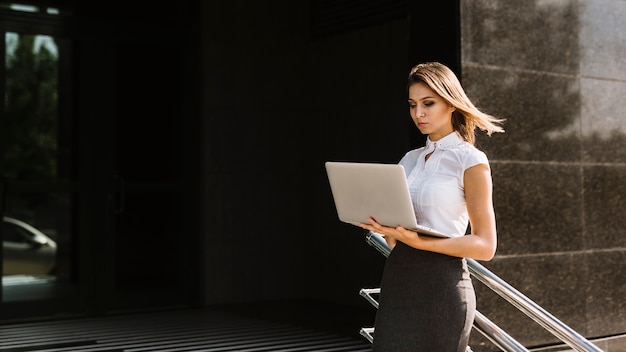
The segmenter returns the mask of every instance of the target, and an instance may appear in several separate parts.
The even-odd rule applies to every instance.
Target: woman
[[[490,135],[494,132],[504,132],[500,125],[502,120],[482,112],[469,100],[455,74],[446,66],[436,62],[418,64],[410,72],[408,82],[408,98],[410,115],[420,132],[428,136],[425,146],[408,152],[400,161],[405,170],[418,223],[450,235],[444,239],[425,236],[401,227],[382,226],[370,217],[370,224],[360,224],[362,228],[381,234],[392,250],[386,262],[383,274],[373,337],[373,351],[391,351],[460,352],[466,350],[476,308],[474,291],[464,257],[487,261],[493,259],[497,243],[496,223],[492,200],[492,181],[488,157],[474,146],[476,126]]]

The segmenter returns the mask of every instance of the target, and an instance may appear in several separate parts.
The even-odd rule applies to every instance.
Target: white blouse
[[[464,172],[469,168],[478,164],[489,164],[487,156],[471,144],[462,140],[458,133],[454,132],[434,142],[428,138],[424,147],[412,150],[406,153],[399,163],[404,167],[418,224],[423,225],[455,237],[463,236],[467,229],[469,220],[464,193]],[[424,157],[433,152],[427,161]]]

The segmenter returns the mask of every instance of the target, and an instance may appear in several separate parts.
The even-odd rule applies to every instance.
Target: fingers
[[[385,228],[385,227],[376,222],[375,218],[369,217],[368,220],[369,223],[360,223],[359,226],[364,229],[375,232],[381,233]]]
[[[373,229],[371,225],[363,223],[360,223],[359,226],[360,227],[367,230],[372,231],[373,231]]]
[[[376,227],[380,227],[380,226],[371,216],[370,218],[369,216],[368,221],[371,225],[372,226],[376,228]]]

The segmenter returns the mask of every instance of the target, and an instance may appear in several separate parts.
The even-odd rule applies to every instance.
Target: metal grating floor
[[[306,327],[252,317],[226,311],[207,309],[140,313],[92,318],[84,318],[0,325],[0,352],[37,351],[129,351],[224,351],[259,352],[263,351],[302,352],[308,351],[325,352],[363,352],[371,350],[371,345],[364,339],[343,336]]]

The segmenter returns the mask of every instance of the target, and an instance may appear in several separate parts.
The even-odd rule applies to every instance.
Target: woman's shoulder
[[[460,151],[471,154],[478,153],[484,153],[483,151],[474,145],[469,142],[465,141],[462,141],[458,146]]]
[[[407,152],[405,154],[402,159],[409,158],[417,158],[418,154],[426,147],[423,146],[421,147],[410,150]]]
[[[401,159],[400,162],[401,163],[408,161],[412,161],[417,160],[420,154],[425,148],[425,145],[421,147],[417,148],[407,151]]]
[[[467,142],[462,142],[464,143],[459,144],[457,148],[454,148],[455,154],[459,157],[459,161],[464,165],[464,168],[468,168],[475,165],[480,164],[485,164],[489,165],[489,161],[486,153],[479,149],[471,143]]]
[[[399,164],[400,164],[404,167],[407,172],[415,166],[419,157],[420,153],[424,148],[424,147],[414,149],[410,150],[404,154],[404,156],[400,159]]]

